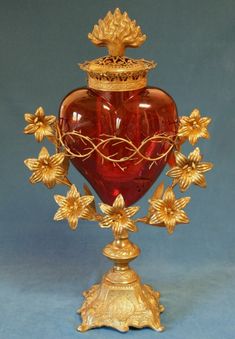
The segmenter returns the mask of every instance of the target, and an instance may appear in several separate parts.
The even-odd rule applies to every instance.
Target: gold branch
[[[100,155],[102,159],[112,162],[117,165],[118,163],[122,163],[130,160],[135,161],[138,155],[137,161],[144,160],[148,161],[152,163],[152,166],[156,162],[167,156],[171,152],[175,145],[175,136],[169,136],[165,134],[156,134],[143,140],[138,147],[134,145],[132,141],[121,137],[105,135],[101,136],[104,138],[96,138],[92,139],[76,131],[61,133],[61,132],[58,126],[58,137],[61,144],[67,152],[71,157],[87,159],[92,155],[92,153],[96,152]],[[169,145],[168,149],[164,152],[154,157],[146,156],[142,150],[149,143],[154,143],[152,142],[158,143],[167,142]],[[122,142],[124,148],[132,153],[129,156],[119,157],[117,152],[107,156],[104,151],[107,146],[113,147]],[[78,152],[73,152],[66,144],[65,138],[72,138],[72,140],[79,140],[84,143],[87,147],[83,148],[84,153]]]

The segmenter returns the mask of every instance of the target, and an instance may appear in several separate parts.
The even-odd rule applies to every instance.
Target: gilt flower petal
[[[193,132],[192,133],[188,135],[188,139],[190,144],[194,146],[197,142],[199,138],[198,132],[197,134]]]
[[[43,128],[39,127],[35,132],[34,135],[35,133],[35,139],[39,142],[41,142],[43,139],[45,135],[44,136],[44,132]]]
[[[175,216],[165,216],[164,221],[163,221],[165,224],[169,234],[173,233],[174,230],[176,225],[176,220]]]
[[[52,115],[48,116],[44,116],[46,117],[44,118],[46,123],[49,125],[53,124],[56,120],[56,117]]]
[[[78,217],[74,215],[70,215],[72,216],[68,216],[68,222],[71,229],[74,230],[77,228],[78,222]]]
[[[51,189],[52,188],[56,185],[56,180],[55,176],[48,173],[47,173],[43,175],[42,181],[47,187],[47,188]]]
[[[202,172],[206,172],[212,169],[213,168],[213,164],[209,162],[202,162],[198,164],[197,165],[196,167],[198,171]]]
[[[130,231],[132,232],[136,232],[138,230],[136,225],[134,221],[130,220],[128,220],[125,225],[125,228]]]
[[[102,228],[109,228],[111,227],[113,222],[111,217],[107,215],[105,216],[104,216],[102,220],[99,224]]]
[[[52,130],[51,126],[47,125],[42,126],[44,127],[40,127],[40,128],[43,132],[44,137],[53,137],[54,135],[53,128]]]
[[[64,206],[66,203],[66,198],[64,196],[58,195],[54,195],[54,198],[56,202],[59,206]]]
[[[93,213],[92,215],[90,209],[88,208],[83,208],[81,212],[80,217],[86,219],[91,220],[95,220],[93,219],[94,217]]]
[[[123,198],[122,194],[119,194],[116,198],[113,204],[113,208],[114,207],[117,209],[123,209],[125,206],[124,198]]]
[[[65,175],[65,171],[63,167],[61,166],[56,166],[55,168],[54,166],[52,173],[53,173],[52,176],[53,174],[56,178],[56,179],[64,181],[63,180]]]
[[[84,207],[88,206],[94,199],[94,198],[93,196],[85,195],[86,196],[81,196],[80,199],[80,201],[83,206]]]
[[[205,177],[204,176],[202,173],[197,172],[196,174],[195,172],[195,175],[193,179],[193,183],[203,188],[205,188],[207,186]]]
[[[136,206],[134,206],[132,207],[124,208],[124,211],[127,217],[131,217],[137,213],[139,211],[140,207]]]
[[[175,195],[172,188],[170,187],[168,187],[164,193],[163,198],[163,199],[166,203],[173,204],[175,200]]]
[[[179,167],[183,167],[186,163],[187,165],[188,160],[187,157],[180,152],[179,151],[175,151],[176,162]]]
[[[186,206],[189,202],[191,198],[189,197],[182,197],[184,198],[177,199],[174,204],[175,208],[178,210],[180,210]]]
[[[200,118],[200,119],[199,123],[205,127],[207,127],[210,123],[212,119],[209,117],[204,117]]]
[[[190,118],[195,118],[196,119],[200,118],[200,113],[199,109],[195,108],[192,112],[191,111]]]
[[[24,129],[24,133],[27,134],[33,134],[37,131],[38,127],[37,126],[33,124],[31,124],[27,125]]]
[[[57,212],[56,212],[54,216],[54,220],[58,221],[61,220],[65,219],[66,218],[66,214],[65,214],[63,209],[59,208]]]
[[[163,222],[164,222],[164,214],[160,213],[161,212],[157,212],[152,215],[151,216],[149,222],[151,224],[159,224]]]
[[[35,171],[37,168],[38,170],[39,161],[36,159],[29,158],[29,159],[24,160],[24,164],[30,169],[28,170]]]
[[[79,198],[80,196],[80,194],[77,189],[75,185],[73,184],[70,189],[67,193],[67,198]]]
[[[47,159],[50,157],[49,153],[46,147],[43,146],[40,151],[39,154],[38,159],[42,160]]]
[[[42,181],[42,175],[41,171],[37,170],[34,172],[33,173],[29,179],[32,184],[38,183],[38,182]]]
[[[210,135],[207,129],[207,128],[204,127],[201,129],[200,136],[206,139],[209,139],[210,137]]]
[[[200,153],[200,149],[197,147],[196,147],[193,152],[190,153],[188,157],[189,160],[193,162],[197,162],[196,163],[201,161],[202,157]]]
[[[191,177],[190,177],[186,175],[185,175],[179,178],[179,184],[181,192],[182,192],[186,191],[189,187],[191,185],[192,181]]]
[[[188,125],[180,125],[179,128],[178,133],[177,133],[179,137],[188,135],[189,133],[189,129]]]
[[[186,211],[180,210],[176,215],[176,222],[180,224],[186,224],[190,222],[190,221],[186,213],[184,212]]]
[[[40,118],[45,116],[44,109],[41,107],[37,108],[37,109],[35,113],[35,116],[40,117]]]
[[[31,124],[33,123],[35,116],[34,115],[29,113],[25,113],[24,116],[25,121]]]
[[[103,203],[101,203],[100,206],[101,211],[106,214],[111,214],[113,211],[113,207]]]
[[[181,167],[176,166],[174,167],[167,172],[166,175],[173,178],[178,178],[182,175],[183,171]]]
[[[158,200],[154,200],[150,201],[150,202],[154,209],[158,210],[164,208],[165,206],[165,202],[161,199],[156,199]]]
[[[62,153],[53,154],[55,155],[51,156],[50,161],[51,165],[56,166],[60,165],[64,161],[65,155],[65,153],[61,152]]]

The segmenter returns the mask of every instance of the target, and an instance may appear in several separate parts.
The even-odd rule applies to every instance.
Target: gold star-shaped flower
[[[25,121],[29,124],[25,127],[24,132],[26,134],[34,134],[37,141],[40,142],[45,138],[43,137],[53,137],[54,133],[53,126],[56,120],[56,117],[52,115],[46,116],[42,107],[40,107],[36,110],[35,114],[26,113],[24,116],[25,117]]]
[[[163,226],[165,226],[170,234],[174,231],[176,224],[184,224],[189,223],[189,219],[186,213],[182,209],[190,202],[190,197],[186,197],[178,199],[176,199],[172,188],[168,187],[164,193],[161,199],[152,199],[149,201],[152,207],[152,213],[148,223]]]
[[[120,193],[116,198],[112,206],[102,203],[101,202],[100,207],[101,211],[107,215],[103,217],[103,218],[101,222],[99,223],[102,228],[112,228],[114,234],[119,235],[121,234],[123,230],[127,230],[132,232],[136,232],[137,231],[137,227],[134,221],[130,219],[134,214],[136,214],[139,209],[139,207],[129,207],[125,208],[125,203],[122,195]]]
[[[40,182],[44,184],[49,188],[53,188],[56,184],[60,183],[64,184],[68,184],[68,179],[66,178],[68,166],[68,164],[65,158],[65,153],[61,152],[54,155],[50,156],[47,149],[43,146],[37,159],[31,158],[24,161],[25,165],[33,172],[29,180],[33,184]]]
[[[180,118],[180,123],[179,127],[178,134],[179,137],[184,139],[185,138],[189,140],[190,144],[194,145],[198,140],[200,137],[208,139],[210,136],[207,127],[211,121],[211,118],[207,117],[202,117],[200,116],[200,112],[198,109],[194,109],[189,117],[184,116]]]
[[[208,171],[212,169],[213,164],[209,162],[201,162],[202,158],[200,150],[197,146],[194,151],[189,154],[188,158],[180,152],[175,151],[176,162],[176,166],[171,169],[165,174],[174,179],[174,183],[178,183],[181,191],[185,192],[192,183],[201,187],[206,187],[206,181],[205,177],[203,173]]]
[[[54,196],[55,200],[60,207],[54,216],[54,220],[60,220],[67,219],[70,227],[73,231],[77,228],[78,220],[81,218],[88,218],[89,216],[89,211],[88,206],[94,199],[94,197],[90,195],[86,195],[82,196],[80,194],[75,186],[76,185],[72,185],[66,196],[56,195]]]

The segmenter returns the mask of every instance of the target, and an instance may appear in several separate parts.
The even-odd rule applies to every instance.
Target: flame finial
[[[98,25],[95,25],[92,32],[88,34],[88,38],[97,46],[107,46],[110,56],[123,56],[124,54],[125,48],[129,47],[136,48],[140,46],[146,40],[146,36],[142,32],[140,26],[137,26],[135,20],[131,20],[126,11],[122,14],[119,8],[116,8],[113,14],[109,11],[106,15],[103,20],[101,18],[98,22]]]

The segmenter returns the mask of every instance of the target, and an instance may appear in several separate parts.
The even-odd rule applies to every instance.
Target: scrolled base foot
[[[149,285],[141,284],[139,279],[135,272],[137,279],[130,283],[114,283],[107,279],[107,275],[105,276],[100,284],[93,285],[89,290],[84,292],[85,300],[80,310],[82,320],[82,324],[76,330],[83,332],[90,329],[104,326],[114,328],[121,332],[125,332],[129,330],[129,327],[134,327],[138,328],[149,327],[160,332],[164,330],[164,326],[161,324],[160,317],[160,313],[164,311],[164,307],[159,303],[160,293],[152,289]]]

